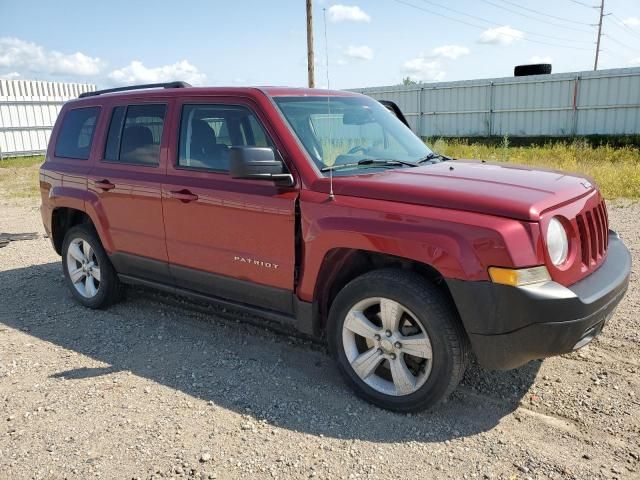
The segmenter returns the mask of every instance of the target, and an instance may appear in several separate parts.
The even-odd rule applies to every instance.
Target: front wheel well
[[[315,312],[317,316],[315,324],[318,333],[324,332],[330,308],[337,294],[350,282],[357,277],[374,270],[393,268],[415,272],[442,289],[451,302],[455,306],[447,285],[442,275],[432,266],[406,258],[374,252],[361,250],[340,248],[332,250],[326,255],[318,276],[314,294]]]
[[[69,229],[76,225],[83,224],[87,224],[93,226],[92,220],[86,212],[76,209],[65,207],[55,208],[52,214],[51,231],[53,243],[55,250],[58,254],[61,254],[63,241],[66,234]]]

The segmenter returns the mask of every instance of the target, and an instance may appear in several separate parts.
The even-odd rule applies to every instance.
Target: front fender
[[[494,265],[504,266],[531,265],[538,263],[537,242],[532,225],[525,222],[482,214],[384,201],[346,197],[337,197],[332,201],[327,201],[325,194],[307,194],[302,197],[301,206],[303,245],[303,267],[297,295],[304,301],[312,301],[319,272],[331,250],[338,248],[354,249],[390,255],[418,262],[434,268],[445,278],[468,280],[488,280],[487,267]],[[519,246],[510,249],[507,244]]]

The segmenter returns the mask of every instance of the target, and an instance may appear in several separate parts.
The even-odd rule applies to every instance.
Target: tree
[[[402,85],[407,86],[416,85],[419,83],[408,76],[402,79]]]

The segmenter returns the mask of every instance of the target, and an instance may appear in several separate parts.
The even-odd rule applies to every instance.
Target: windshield
[[[416,163],[431,153],[430,149],[408,128],[382,105],[369,97],[281,97],[274,99],[311,158],[319,169],[349,164],[348,168],[336,169],[334,175],[350,175],[367,172],[373,169],[404,168],[403,162]],[[371,160],[384,160],[390,162],[366,162]]]

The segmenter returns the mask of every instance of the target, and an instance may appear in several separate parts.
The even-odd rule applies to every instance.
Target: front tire
[[[122,298],[123,287],[94,229],[87,225],[78,225],[69,229],[64,238],[62,250],[62,260],[64,275],[66,280],[75,299],[84,306],[94,309],[106,308]]]
[[[389,269],[370,272],[353,280],[338,293],[330,309],[328,329],[328,342],[330,351],[347,382],[359,396],[372,403],[386,409],[402,412],[412,412],[427,409],[449,396],[461,380],[468,362],[469,352],[468,342],[455,309],[448,298],[439,288],[413,272]]]

